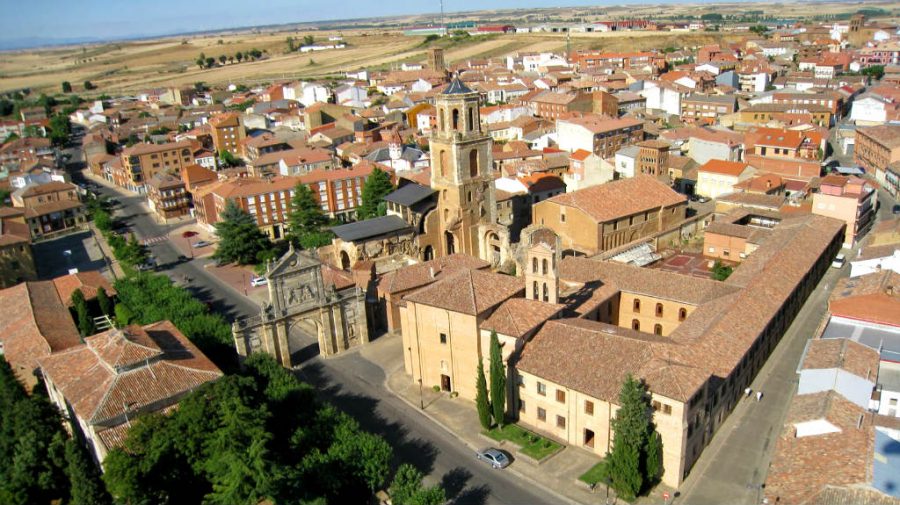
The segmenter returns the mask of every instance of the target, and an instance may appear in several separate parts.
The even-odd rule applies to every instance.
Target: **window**
[[[532,271],[533,273],[537,273],[538,271],[538,259],[536,258],[532,258]]]
[[[566,394],[565,391],[561,390],[557,389],[559,390],[556,390],[556,401],[560,403],[565,403],[566,398]]]
[[[537,419],[540,421],[546,421],[546,410],[540,407],[538,407],[537,412]]]
[[[632,324],[632,329],[636,331],[639,331],[640,329],[640,321],[636,319],[633,319]]]
[[[541,382],[537,382],[537,393],[542,396],[546,396],[546,386],[545,384]]]
[[[633,302],[633,312],[638,313],[640,313],[640,299],[635,298]]]
[[[713,247],[709,247],[708,250],[709,253],[715,253],[715,248]]]
[[[664,309],[663,304],[659,303],[657,303],[655,309],[655,313],[656,317],[663,317],[663,313]]]
[[[543,296],[542,298],[544,302],[549,302],[549,294],[548,287],[547,283],[543,283]]]
[[[654,334],[662,336],[662,325],[660,324],[655,324],[654,327]]]
[[[543,275],[547,275],[548,273],[548,261],[547,259],[543,259],[542,262],[542,273]]]
[[[519,400],[519,411],[523,413],[525,413],[526,412],[525,401],[521,400]]]
[[[591,401],[587,401],[586,399],[584,406],[584,413],[588,415],[593,415],[594,411],[594,403]]]
[[[556,420],[556,426],[559,428],[564,429],[566,426],[566,421],[565,417],[557,415]]]
[[[678,316],[679,321],[683,321],[686,318],[687,314],[687,310],[684,308],[680,308],[679,311],[679,318]]]
[[[561,223],[565,223],[566,221],[566,216],[565,212],[561,209],[560,216],[560,221]]]
[[[447,342],[447,335],[444,333],[440,333],[440,343],[442,344],[446,344]]]

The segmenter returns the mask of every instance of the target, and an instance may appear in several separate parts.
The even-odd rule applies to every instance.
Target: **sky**
[[[104,40],[251,26],[337,19],[346,19],[435,12],[440,12],[439,0],[345,0],[338,2],[330,0],[55,0],[0,0],[6,4],[0,17],[0,42],[17,40],[68,41],[75,39],[99,39]],[[491,9],[572,6],[601,4],[603,0],[445,0],[445,12]]]

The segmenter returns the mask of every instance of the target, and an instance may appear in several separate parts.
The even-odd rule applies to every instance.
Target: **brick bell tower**
[[[496,215],[491,153],[491,138],[482,131],[480,122],[479,95],[456,78],[434,99],[437,113],[437,126],[430,139],[431,169],[431,187],[438,192],[437,210],[439,214],[441,250],[435,255],[440,256],[457,253],[480,257],[479,224],[496,224]]]

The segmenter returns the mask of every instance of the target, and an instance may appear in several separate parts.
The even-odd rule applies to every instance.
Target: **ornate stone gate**
[[[291,328],[300,324],[316,328],[319,350],[322,355],[329,356],[369,341],[364,291],[354,286],[339,291],[323,282],[321,262],[309,253],[296,251],[291,248],[282,258],[269,264],[266,275],[268,282],[269,302],[261,307],[259,315],[236,320],[231,327],[238,355],[245,357],[254,352],[266,352],[272,355],[285,367],[292,367],[289,337]]]

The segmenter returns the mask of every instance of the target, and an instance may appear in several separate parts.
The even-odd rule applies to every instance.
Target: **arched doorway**
[[[478,159],[478,153],[477,149],[472,149],[469,154],[469,168],[471,177],[475,177],[479,174]]]
[[[349,270],[351,266],[351,264],[349,256],[347,252],[345,251],[341,251],[340,254],[341,268],[344,270]]]
[[[423,256],[423,261],[429,261],[434,259],[434,252],[433,247],[429,245],[424,249]]]
[[[487,247],[487,251],[490,256],[491,263],[495,266],[499,265],[501,261],[501,242],[497,233],[490,231],[485,237]]]
[[[455,237],[450,231],[445,232],[446,250],[446,255],[450,255],[455,253]]]

